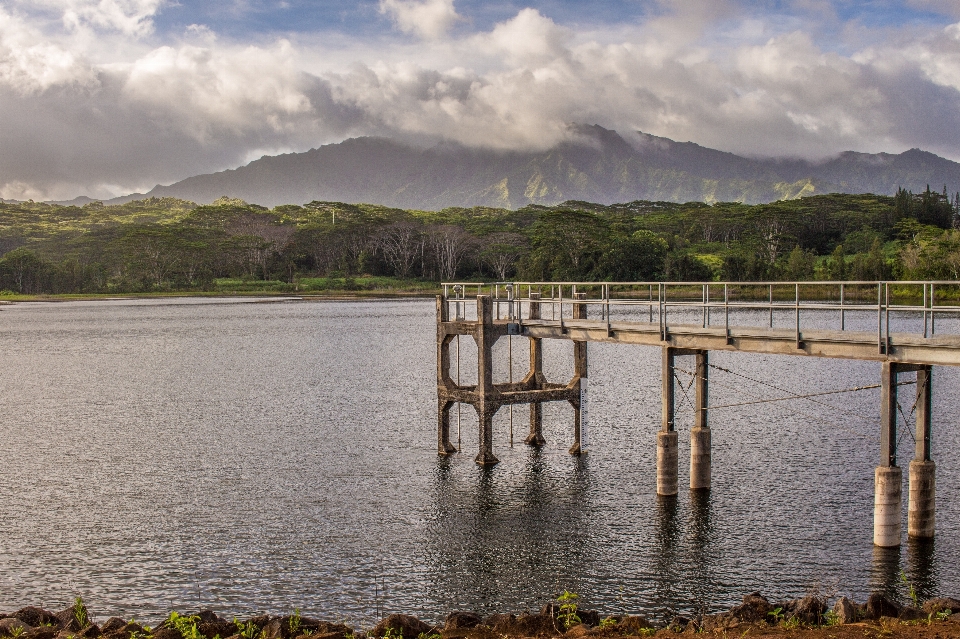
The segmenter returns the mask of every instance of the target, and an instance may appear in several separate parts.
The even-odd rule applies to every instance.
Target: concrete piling
[[[678,491],[678,436],[674,428],[675,410],[674,368],[676,352],[674,348],[666,346],[662,348],[662,419],[661,428],[657,436],[657,494],[663,496],[676,495]]]
[[[574,376],[569,388],[576,392],[569,400],[574,409],[574,442],[569,450],[569,454],[578,455],[586,453],[586,409],[585,400],[588,376],[587,355],[587,341],[574,341]],[[573,304],[573,320],[587,320],[587,304]],[[587,298],[585,293],[574,293],[574,299],[583,300]]]
[[[523,383],[534,388],[543,388],[547,382],[543,372],[543,357],[542,340],[534,337],[529,337],[529,351],[530,369]],[[530,405],[530,427],[529,434],[525,440],[525,444],[532,446],[541,446],[547,443],[542,433],[542,402],[532,401]],[[539,320],[541,316],[541,305],[539,301],[542,295],[538,292],[530,292],[530,298],[528,316],[529,320]]]
[[[709,367],[707,351],[696,352],[695,407],[694,425],[690,435],[690,490],[708,490],[711,486],[711,472],[712,462],[711,443],[712,439],[708,421],[708,371]]]
[[[678,494],[678,434],[674,431],[660,431],[657,435],[657,494],[661,496],[674,496]]]
[[[874,544],[880,547],[898,547],[901,542],[902,490],[902,469],[897,466],[897,385],[900,368],[897,363],[883,362],[881,366],[881,428],[880,465],[876,468],[875,475]]]
[[[895,466],[878,466],[875,473],[874,545],[885,548],[899,547],[901,543],[902,489],[902,469]]]
[[[908,537],[916,539],[933,539],[935,530],[935,464],[931,459],[932,439],[931,435],[932,381],[932,366],[922,366],[917,369],[916,438],[915,456],[909,466],[908,531]]]

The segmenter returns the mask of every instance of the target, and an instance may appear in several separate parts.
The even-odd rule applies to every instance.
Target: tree
[[[28,294],[41,292],[41,278],[45,263],[39,255],[30,249],[19,248],[6,253],[0,261],[0,282],[5,281],[12,284],[17,292]],[[0,284],[0,289],[7,288],[5,284]]]
[[[666,241],[655,234],[644,230],[639,230],[628,237],[618,233],[608,242],[595,270],[596,275],[601,278],[616,281],[655,281],[663,277],[668,245]]]
[[[400,220],[380,229],[375,241],[378,250],[394,270],[396,275],[403,279],[408,277],[417,258],[423,253],[425,239],[421,226],[412,220]]]
[[[517,233],[502,232],[491,234],[483,238],[484,246],[480,254],[482,260],[488,267],[492,269],[498,281],[506,281],[508,274],[514,271],[517,263],[529,250],[529,243],[524,235]]]
[[[441,279],[448,281],[455,279],[458,268],[465,257],[474,250],[476,243],[476,238],[460,226],[446,224],[442,225],[431,225],[427,231],[427,237],[437,264]]]

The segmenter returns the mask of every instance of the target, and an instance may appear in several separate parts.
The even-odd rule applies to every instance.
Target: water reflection
[[[917,596],[921,601],[936,596],[940,593],[940,585],[935,563],[935,539],[923,540],[910,538],[908,545],[906,574],[916,591]]]
[[[711,603],[713,589],[712,570],[710,546],[713,536],[713,530],[711,512],[711,497],[709,489],[704,491],[690,491],[690,525],[689,536],[690,540],[691,588],[692,599],[690,603],[700,612],[704,612]]]
[[[655,587],[653,597],[657,605],[653,618],[662,621],[669,621],[677,614],[703,614],[711,604],[713,589],[711,543],[713,539],[713,530],[711,514],[711,499],[709,491],[692,491],[689,495],[688,511],[685,518],[680,516],[681,509],[676,496],[657,496],[656,550],[651,571],[654,576]]]
[[[899,599],[900,595],[899,588],[901,581],[900,574],[901,570],[900,563],[901,551],[900,547],[890,548],[885,548],[874,546],[872,567],[869,580],[870,592],[883,594],[892,599]]]
[[[585,495],[590,486],[589,458],[572,458],[563,470],[547,464],[540,451],[530,450],[521,468],[509,470],[502,464],[493,468],[479,468],[461,458],[438,461],[434,484],[434,513],[425,531],[424,560],[432,597],[446,610],[467,609],[483,614],[507,610],[536,609],[564,589],[577,590],[585,574],[592,572],[594,551],[589,542],[592,507]]]

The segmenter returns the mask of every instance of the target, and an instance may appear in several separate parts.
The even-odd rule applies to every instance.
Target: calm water
[[[960,447],[957,369],[941,367],[934,372],[934,455],[938,465],[938,537],[934,545],[875,555],[872,543],[872,472],[878,457],[878,390],[822,398],[830,407],[800,400],[713,410],[714,487],[709,497],[660,501],[655,494],[655,434],[659,424],[660,351],[652,347],[590,345],[591,452],[581,459],[571,457],[572,408],[558,404],[545,406],[546,448],[537,452],[522,445],[526,409],[514,409],[515,446],[510,447],[510,414],[503,408],[496,420],[495,451],[502,462],[490,471],[476,468],[476,417],[468,406],[461,412],[462,454],[446,461],[436,458],[434,305],[433,301],[252,303],[249,299],[40,303],[0,307],[0,612],[26,605],[62,606],[81,593],[99,618],[115,614],[153,620],[172,608],[210,607],[227,616],[293,610],[370,626],[379,611],[406,611],[437,621],[450,610],[513,611],[539,607],[562,588],[581,593],[585,605],[609,612],[642,612],[659,620],[675,611],[699,612],[729,605],[754,588],[772,597],[800,596],[813,587],[862,599],[873,588],[900,589],[900,570],[925,594],[960,595]],[[713,353],[711,363],[800,393],[878,383],[879,363]],[[780,393],[731,373],[713,372],[710,402],[716,406]],[[547,375],[559,380],[572,366],[569,342],[547,344]],[[678,413],[682,461],[692,415],[689,402]],[[912,456],[913,438],[905,428],[900,446],[902,467]],[[515,374],[526,366],[524,341],[514,340]],[[503,341],[498,377],[510,375]],[[464,383],[472,360],[463,341]]]

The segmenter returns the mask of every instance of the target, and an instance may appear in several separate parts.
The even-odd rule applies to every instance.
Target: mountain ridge
[[[576,138],[543,151],[496,151],[470,148],[447,142],[426,149],[381,137],[358,137],[296,153],[266,156],[238,168],[190,177],[170,185],[158,185],[148,192],[115,198],[104,203],[121,203],[145,197],[175,197],[204,204],[226,195],[270,207],[282,204],[300,204],[315,200],[378,204],[407,209],[436,210],[451,207],[490,206],[514,209],[530,204],[555,205],[572,199],[607,204],[640,200],[684,202],[691,201],[737,201],[754,204],[830,192],[892,195],[901,187],[918,192],[929,186],[960,190],[960,164],[917,148],[898,154],[848,151],[820,161],[793,159],[758,159],[638,132],[626,138],[615,131],[595,125],[575,127]]]

